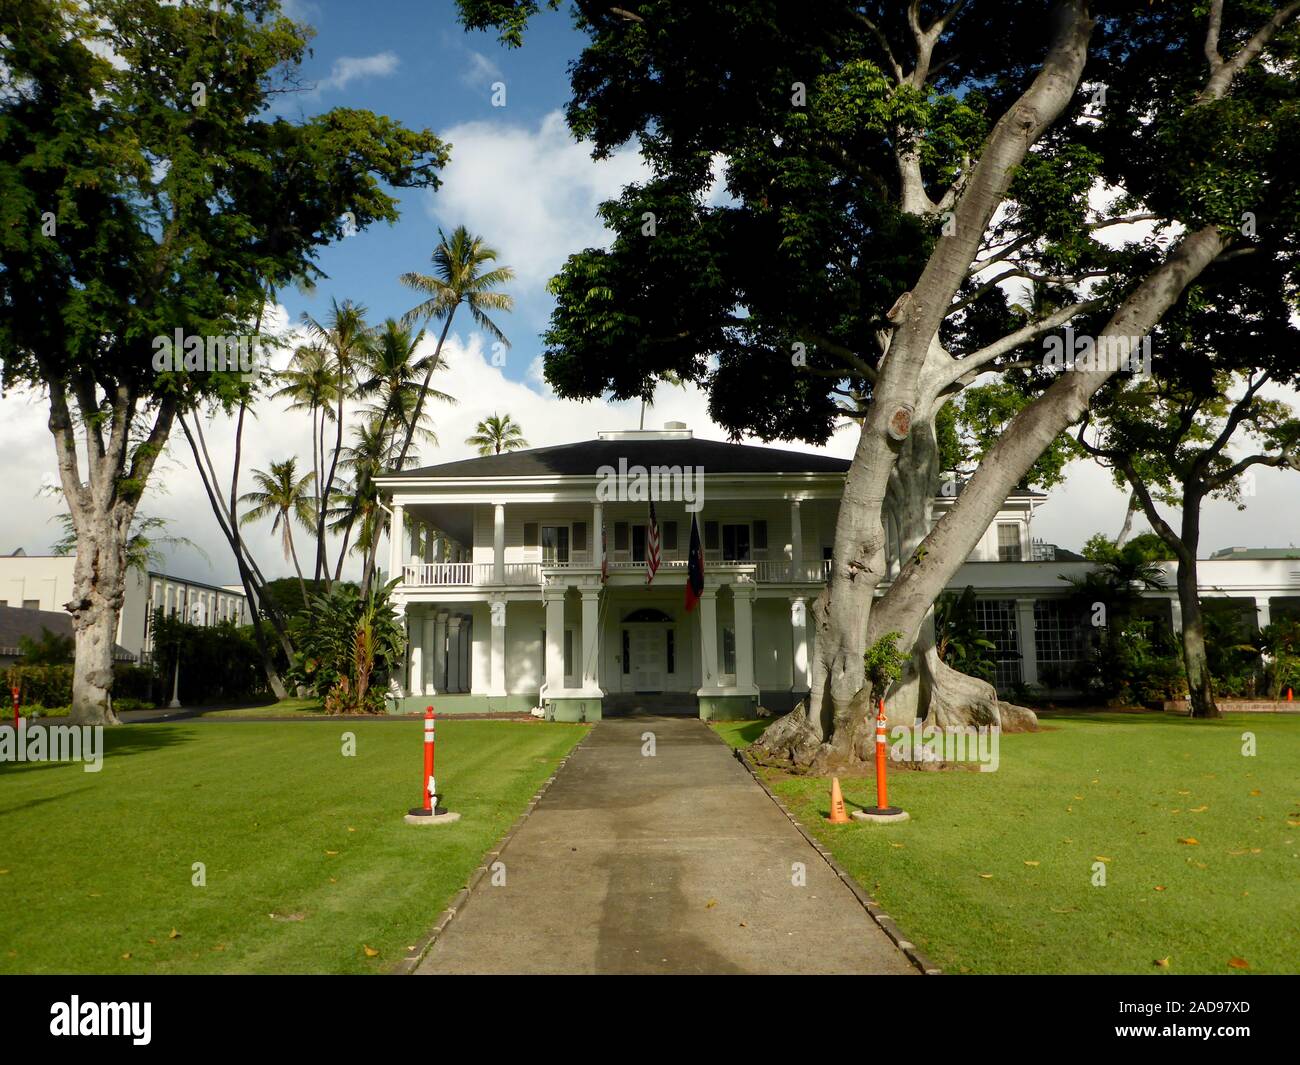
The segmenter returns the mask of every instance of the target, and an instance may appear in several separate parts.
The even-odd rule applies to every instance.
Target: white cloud
[[[598,203],[616,196],[626,183],[645,179],[649,172],[634,146],[619,150],[608,160],[598,162],[591,159],[589,147],[574,141],[559,111],[548,113],[534,130],[505,122],[473,121],[444,130],[443,137],[452,144],[452,160],[442,174],[444,185],[428,199],[430,213],[447,229],[463,223],[501,252],[501,262],[514,266],[522,287],[537,291],[557,272],[568,254],[590,246],[605,246],[610,238],[596,214]]]
[[[490,87],[492,83],[501,80],[503,76],[500,68],[493,60],[479,52],[466,48],[468,58],[467,66],[462,75],[462,81],[472,88],[479,89]]]
[[[390,50],[375,55],[360,57],[341,57],[335,60],[332,66],[330,75],[318,83],[315,90],[317,94],[329,90],[342,90],[355,80],[389,76],[396,71],[400,63],[399,57]]]

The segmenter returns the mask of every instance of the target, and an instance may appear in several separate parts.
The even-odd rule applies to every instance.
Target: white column
[[[795,581],[802,579],[803,545],[801,514],[801,501],[795,498],[791,503],[791,549],[790,580]]]
[[[583,693],[591,695],[602,694],[599,681],[599,601],[600,591],[598,587],[582,587],[582,628],[581,633],[582,655],[581,673]]]
[[[1255,599],[1258,629],[1261,631],[1269,625],[1271,621],[1271,610],[1269,597],[1265,596],[1261,597],[1257,596]]]
[[[754,651],[752,618],[754,585],[750,583],[732,584],[735,630],[736,686],[742,694],[758,694],[754,682]]]
[[[698,608],[701,639],[701,660],[702,690],[719,688],[718,646],[717,633],[716,586],[712,587],[707,584],[702,592]]]
[[[792,652],[792,681],[791,690],[795,692],[808,692],[811,688],[810,661],[808,642],[807,603],[805,599],[797,597],[791,600]]]
[[[507,694],[505,657],[506,651],[506,613],[507,601],[504,593],[497,593],[489,597],[490,655],[489,675],[490,679],[488,694],[492,696],[503,696]]]
[[[410,638],[408,607],[400,599],[394,602],[395,609],[399,612],[399,622],[407,632],[408,637],[406,646],[403,651],[401,660],[394,675],[389,678],[389,693],[398,697],[405,696],[410,691],[406,681],[410,652],[409,636]]]
[[[408,694],[420,696],[425,690],[424,632],[428,628],[426,619],[419,615],[410,614],[408,618],[410,661],[410,677],[408,687]]]
[[[597,567],[601,566],[603,543],[603,504],[600,500],[593,503],[592,528],[592,533],[590,541],[590,556],[593,565]]]
[[[1170,600],[1171,612],[1171,623],[1174,634],[1181,634],[1183,630],[1183,623],[1181,605],[1178,599],[1174,598]]]
[[[435,694],[440,693],[447,689],[446,678],[446,648],[447,620],[448,616],[446,611],[438,611],[434,624],[433,652],[431,660],[432,673],[430,686]]]
[[[403,561],[405,557],[405,546],[403,541],[405,536],[404,509],[402,504],[394,502],[392,506],[392,515],[390,519],[390,567],[389,580],[403,577]]]
[[[554,696],[565,688],[563,643],[564,637],[564,627],[565,587],[549,586],[543,592],[545,607],[545,694]]]
[[[435,655],[435,617],[426,615],[422,621],[421,642],[422,690],[425,695],[432,695],[437,694],[437,688],[434,671]]]
[[[494,556],[493,581],[497,584],[505,584],[505,509],[504,504],[499,503],[494,506],[494,533],[493,546]]]
[[[453,615],[448,618],[447,667],[447,692],[459,692],[462,688],[460,647],[462,632],[462,618],[457,615]]]
[[[1021,658],[1021,680],[1026,685],[1038,683],[1036,643],[1036,625],[1033,599],[1016,599],[1017,615],[1017,628]]]

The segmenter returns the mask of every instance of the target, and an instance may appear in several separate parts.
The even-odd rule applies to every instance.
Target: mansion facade
[[[792,707],[809,689],[813,633],[810,605],[827,578],[839,502],[848,461],[821,454],[702,440],[678,422],[659,430],[603,432],[595,440],[445,463],[379,478],[394,515],[389,573],[401,575],[394,597],[409,634],[407,661],[389,703],[394,712],[413,712],[431,704],[441,713],[544,710],[551,719],[595,721],[604,714],[637,709],[697,712],[703,719],[752,716],[760,705],[778,713]],[[1022,489],[1011,495],[949,588],[975,588],[981,625],[998,648],[998,686],[1053,686],[1073,653],[1064,604],[1070,588],[1061,577],[1083,574],[1091,564],[1055,553],[1032,539],[1032,518],[1043,494]],[[1209,594],[1237,595],[1265,623],[1272,602],[1300,603],[1300,559],[1232,559],[1202,563]],[[703,584],[693,610],[685,606],[692,521],[703,557]],[[655,529],[644,479],[654,470],[673,472],[672,491],[655,493]],[[659,566],[648,583],[647,556],[654,552],[657,531]],[[1177,606],[1171,579],[1165,599],[1174,626]],[[942,495],[935,500],[936,515],[953,501]]]

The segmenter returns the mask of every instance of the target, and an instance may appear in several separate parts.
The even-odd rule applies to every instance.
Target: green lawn
[[[1243,959],[1254,973],[1300,972],[1300,716],[1237,714],[1212,723],[1155,715],[1082,715],[1045,719],[1043,732],[1002,737],[1000,769],[991,773],[894,771],[889,801],[910,811],[912,821],[894,826],[828,826],[829,780],[768,774],[775,791],[938,965],[955,973],[1230,973],[1229,959]],[[849,808],[875,804],[874,777],[841,781]],[[742,747],[761,731],[764,722],[717,725],[727,741]],[[1242,734],[1249,730],[1258,738],[1255,757],[1242,756]],[[1105,858],[1107,886],[1092,886],[1093,865]]]
[[[79,764],[1,764],[0,773],[0,972],[186,973],[191,972],[381,972],[389,969],[415,944],[561,759],[585,733],[583,725],[443,720],[438,723],[438,780],[462,822],[437,829],[406,826],[401,817],[420,800],[422,725],[342,719],[334,723],[135,725],[106,730],[107,755],[100,773],[85,773]],[[192,886],[194,862],[206,864],[206,887]],[[341,755],[345,732],[356,734],[356,757]]]

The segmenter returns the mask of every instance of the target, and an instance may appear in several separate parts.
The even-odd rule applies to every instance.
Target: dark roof
[[[595,476],[602,465],[617,468],[621,458],[630,466],[702,466],[705,474],[846,473],[850,465],[848,460],[806,451],[795,451],[701,439],[597,439],[570,444],[525,450],[455,461],[386,475],[404,478],[455,478]]]
[[[44,629],[57,636],[73,637],[72,617],[65,613],[0,605],[0,654],[17,656],[20,638],[25,637],[35,640],[40,639]],[[114,644],[114,660],[134,660],[135,656],[119,645]]]

